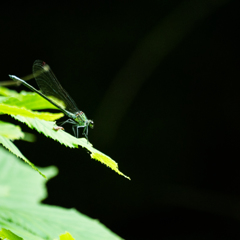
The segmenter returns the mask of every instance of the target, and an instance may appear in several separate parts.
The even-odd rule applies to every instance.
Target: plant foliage
[[[74,209],[65,209],[61,207],[42,204],[40,202],[47,197],[47,191],[45,186],[46,180],[33,172],[29,167],[12,154],[7,151],[2,147],[0,147],[0,239],[18,240],[22,239],[27,240],[37,240],[50,239],[71,240],[75,239],[94,240],[120,240],[121,238],[112,232],[97,220],[92,219]],[[49,179],[57,175],[57,168],[53,166],[45,168],[38,168]]]
[[[47,137],[51,138],[68,147],[73,148],[77,148],[80,146],[87,149],[90,154],[91,158],[95,159],[106,165],[119,174],[129,179],[131,179],[122,173],[118,168],[118,164],[112,159],[108,156],[94,148],[85,138],[76,138],[62,130],[55,131],[52,127],[56,126],[54,121],[62,117],[64,115],[61,113],[55,113],[32,111],[34,110],[51,109],[55,109],[56,107],[35,93],[31,93],[23,91],[21,93],[2,87],[0,87],[0,114],[7,114],[11,116],[15,119],[25,124],[32,129],[34,129],[43,134]],[[45,177],[43,173],[30,162],[19,150],[12,141],[14,140],[25,139],[26,133],[22,132],[21,128],[12,124],[0,121],[0,143],[6,148],[14,154],[29,164],[33,168],[38,171],[41,175]],[[59,102],[59,104],[63,106],[63,103]]]

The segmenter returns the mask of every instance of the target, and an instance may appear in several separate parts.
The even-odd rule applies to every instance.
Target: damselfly
[[[94,126],[94,122],[88,119],[83,111],[80,111],[74,101],[67,92],[61,85],[52,71],[49,66],[44,62],[40,60],[36,60],[33,65],[33,74],[39,87],[41,92],[29,84],[25,81],[13,75],[8,75],[12,80],[20,82],[30,89],[38,94],[55,106],[67,116],[70,118],[61,124],[69,123],[73,124],[72,128],[75,136],[78,137],[78,132],[79,128],[83,128],[83,134],[88,140],[88,127],[93,128]],[[47,96],[51,96],[63,101],[66,106],[65,110]]]

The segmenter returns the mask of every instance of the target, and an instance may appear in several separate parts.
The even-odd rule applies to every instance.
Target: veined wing
[[[72,113],[80,112],[75,102],[74,101],[67,92],[61,85],[57,79],[55,75],[50,68],[46,63],[40,60],[36,60],[33,65],[33,74],[40,89],[44,95],[48,96],[52,96],[63,101],[66,105],[66,110]]]

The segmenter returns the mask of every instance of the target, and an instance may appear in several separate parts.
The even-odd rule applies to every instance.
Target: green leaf
[[[13,90],[11,90],[9,89],[4,87],[0,87],[0,95],[8,97],[11,96],[17,96],[18,94],[19,93]]]
[[[38,117],[36,118],[52,121],[58,119],[64,116],[64,114],[62,113],[57,113],[39,112],[34,112],[27,109],[23,107],[21,107],[13,106],[1,103],[0,104],[0,112],[2,113],[15,115],[19,115],[27,117],[32,117],[30,118]]]
[[[7,97],[0,96],[0,103],[1,103],[7,100],[9,98]]]
[[[11,139],[11,140],[23,138],[24,137],[24,133],[22,132],[20,127],[13,124],[1,121],[0,122],[0,135],[5,137]]]
[[[24,132],[24,136],[21,140],[29,142],[35,142],[36,140],[36,136],[34,134],[26,132]]]
[[[97,220],[92,219],[74,209],[65,209],[60,207],[41,204],[38,202],[46,197],[46,189],[43,184],[47,182],[38,175],[31,173],[30,169],[24,164],[11,154],[2,148],[0,148],[0,227],[7,229],[25,240],[34,240],[57,239],[60,234],[67,231],[67,232],[72,234],[65,234],[62,239],[72,239],[66,237],[74,236],[75,239],[94,240],[120,240],[121,238],[112,232]],[[46,169],[40,169],[49,177],[50,177],[56,174],[55,169],[56,168],[50,167]]]
[[[0,135],[0,143],[6,148],[13,153],[13,154],[22,159],[27,163],[35,170],[39,172],[45,179],[47,177],[39,170],[38,169],[35,165],[28,160],[20,151],[9,139],[5,137]]]
[[[1,239],[12,240],[24,240],[13,233],[9,230],[2,228],[0,231],[0,237]]]
[[[74,240],[74,239],[70,233],[66,232],[65,233],[60,235],[60,240]]]
[[[4,103],[0,103],[0,112],[12,115],[16,119],[27,124],[30,128],[34,128],[39,132],[44,134],[45,136],[50,137],[55,140],[68,147],[75,148],[79,145],[87,149],[91,152],[91,158],[95,159],[106,165],[119,174],[129,179],[131,179],[119,171],[117,163],[113,159],[94,148],[92,146],[85,138],[78,139],[72,136],[61,130],[57,132],[52,128],[57,125],[53,122],[48,121],[56,120],[64,115],[61,113],[55,114],[43,112],[34,112],[27,109],[22,106],[26,106],[31,109],[41,109],[46,107],[51,108],[53,105],[35,93],[22,92],[16,96],[16,94],[12,97],[5,100]],[[57,103],[61,105],[61,101]],[[54,101],[58,101],[56,98]],[[11,106],[15,104],[17,106]],[[42,120],[49,120],[47,121]]]
[[[50,206],[42,204],[35,204],[27,205],[19,203],[11,208],[7,207],[4,203],[0,206],[0,224],[5,228],[7,228],[25,240],[42,239],[53,239],[58,237],[61,232],[67,231],[71,233],[76,239],[93,240],[120,240],[121,238],[112,232],[106,227],[97,220],[92,219],[74,209],[65,209],[60,207],[54,206]]]
[[[119,172],[118,163],[113,160],[113,159],[101,152],[94,148],[88,147],[88,150],[93,153],[91,153],[91,158],[95,159],[106,165],[119,174],[128,179],[131,180],[130,177],[129,177],[125,175],[120,171]]]
[[[2,147],[0,145],[0,206],[3,202],[4,204],[9,203],[8,208],[17,203],[23,203],[29,205],[39,203],[47,197],[47,189],[42,187],[47,181],[47,179],[42,178],[39,174],[37,174],[23,162]],[[55,166],[50,166],[46,168],[39,168],[47,177],[49,179],[57,175],[58,171]]]
[[[58,131],[53,130],[53,127],[56,126],[54,122],[51,122],[42,120],[35,118],[36,119],[19,116],[13,116],[15,119],[20,121],[26,124],[31,128],[35,129],[39,132],[44,134],[45,136],[50,137],[55,140],[68,147],[73,148],[77,148],[79,144],[81,147],[86,148],[90,153],[91,151],[91,156],[92,158],[97,160],[109,167],[120,175],[121,175],[130,180],[130,178],[119,171],[118,166],[118,164],[112,159],[108,156],[103,153],[92,147],[92,144],[88,142],[85,138],[76,138],[62,130],[58,130]]]
[[[45,99],[37,94],[37,93],[22,91],[21,93],[16,96],[10,97],[11,98],[6,98],[5,101],[3,101],[5,104],[12,105],[20,107],[24,107],[28,109],[36,110],[45,109],[57,109],[55,106]],[[62,101],[55,99],[54,101],[59,105],[63,107],[64,109],[64,103],[63,105]]]
[[[47,121],[36,118],[32,118],[20,116],[16,116],[12,115],[12,117],[21,122],[26,124],[31,128],[36,130],[40,133],[44,134],[47,137],[49,137],[63,144],[68,147],[73,148],[77,148],[79,144],[82,145],[86,145],[87,141],[83,138],[82,139],[78,139],[69,134],[64,131],[60,130],[56,131],[57,130],[53,130],[54,126],[57,127],[56,126],[55,122]]]

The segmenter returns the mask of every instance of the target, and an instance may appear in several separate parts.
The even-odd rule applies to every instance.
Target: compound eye
[[[93,130],[94,126],[94,123],[91,119],[89,122],[90,129],[91,127]]]

